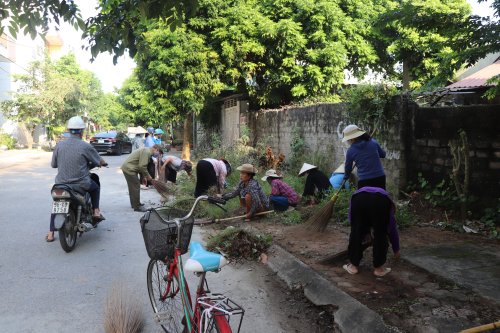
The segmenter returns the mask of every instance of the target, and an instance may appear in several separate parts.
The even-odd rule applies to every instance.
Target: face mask
[[[155,152],[153,155],[154,157],[158,157],[160,155],[159,152]]]

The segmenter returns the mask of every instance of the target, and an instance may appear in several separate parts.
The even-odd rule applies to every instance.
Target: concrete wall
[[[375,132],[371,124],[357,123],[357,125],[366,130],[378,141],[388,154],[383,162],[387,177],[388,189],[397,197],[400,190],[405,189],[409,181],[416,182],[419,171],[432,182],[436,183],[451,174],[452,157],[448,145],[449,141],[458,138],[458,129],[466,130],[470,146],[471,164],[471,193],[479,197],[499,198],[500,191],[500,105],[489,105],[437,108],[420,108],[403,96],[396,96],[391,105],[398,117],[389,123],[377,123]],[[272,147],[274,152],[283,152],[288,158],[292,155],[290,145],[294,128],[299,128],[310,153],[323,156],[330,167],[323,171],[329,175],[344,159],[344,155],[347,145],[341,143],[342,129],[350,123],[355,123],[343,104],[319,104],[305,107],[289,107],[271,110],[249,111],[246,116],[251,131],[253,143],[266,142]]]
[[[272,147],[274,152],[283,152],[288,159],[291,155],[291,149],[290,145],[294,128],[299,128],[310,153],[319,155],[325,159],[330,168],[323,170],[329,176],[345,159],[345,155],[348,145],[341,142],[343,128],[354,122],[348,113],[344,104],[320,104],[311,106],[291,108],[290,107],[272,110],[262,110],[255,112],[249,112],[248,117],[249,126],[253,135],[253,142],[261,141],[266,142]],[[406,172],[404,160],[405,156],[402,137],[403,129],[402,122],[394,125],[379,124],[374,136],[387,152],[387,157],[383,162],[388,181],[388,188],[395,194],[400,191],[396,190],[404,186]],[[367,124],[356,124],[370,133],[374,130]]]

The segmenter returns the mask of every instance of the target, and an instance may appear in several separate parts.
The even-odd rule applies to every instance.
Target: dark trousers
[[[369,179],[361,180],[358,181],[358,189],[362,188],[363,187],[376,187],[384,189],[386,189],[386,175],[378,177]]]
[[[350,261],[354,266],[359,266],[363,253],[362,243],[365,236],[373,229],[373,267],[380,267],[386,262],[388,246],[388,237],[387,233],[391,207],[391,203],[389,199],[381,194],[375,193],[370,193],[362,192],[352,196],[351,201],[351,230],[349,240],[348,252]]]
[[[207,193],[209,188],[217,185],[217,177],[213,165],[209,162],[204,160],[200,160],[197,164],[196,169],[196,185],[195,189],[194,196],[197,197],[203,194]]]

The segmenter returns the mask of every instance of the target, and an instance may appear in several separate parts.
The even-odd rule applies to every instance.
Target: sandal
[[[354,275],[358,273],[358,271],[353,269],[355,266],[351,264],[345,264],[344,266],[343,264],[343,269],[349,273],[349,274]]]
[[[100,215],[96,216],[94,214],[93,218],[93,222],[95,223],[100,222],[106,219],[104,217],[101,213]]]
[[[45,237],[46,242],[53,242],[55,240],[54,233],[55,232],[49,232]],[[51,237],[48,236],[51,235]]]
[[[386,267],[382,270],[384,271],[380,273],[378,273],[374,271],[373,274],[377,277],[382,277],[386,275],[390,272],[391,272],[391,268]]]

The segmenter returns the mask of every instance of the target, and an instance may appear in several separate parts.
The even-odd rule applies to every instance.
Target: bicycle
[[[223,255],[205,250],[199,242],[190,242],[194,221],[193,213],[199,201],[207,201],[218,206],[225,203],[224,199],[203,195],[196,199],[191,209],[187,214],[175,208],[162,208],[149,210],[141,219],[141,228],[147,251],[150,258],[147,270],[147,283],[149,298],[155,314],[155,319],[167,333],[187,333],[208,332],[229,333],[233,332],[230,323],[230,319],[239,317],[239,323],[236,333],[240,331],[244,314],[244,310],[232,300],[221,294],[211,293],[206,278],[206,272],[219,272],[228,262]],[[185,278],[181,255],[187,253],[188,245],[191,257],[186,261],[185,269],[194,272],[199,278],[194,303],[192,300],[188,284]]]

